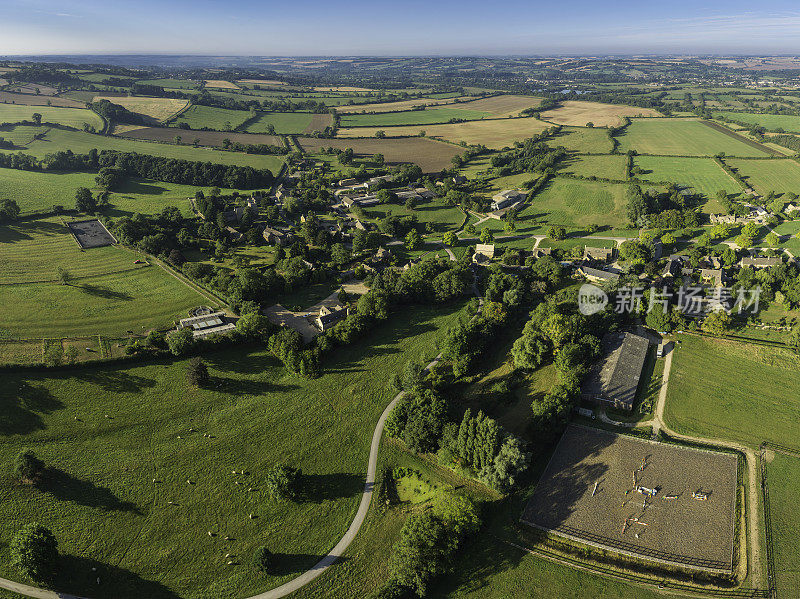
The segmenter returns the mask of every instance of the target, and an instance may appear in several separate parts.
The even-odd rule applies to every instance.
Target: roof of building
[[[605,280],[612,281],[617,281],[620,277],[620,273],[611,272],[586,266],[581,266],[580,270],[586,277]]]
[[[494,257],[495,250],[495,246],[492,244],[476,244],[475,253],[479,253],[485,255],[490,258]]]
[[[756,268],[763,268],[777,265],[782,262],[780,257],[744,257],[741,261],[741,267],[750,266]]]
[[[609,333],[603,339],[604,359],[593,368],[584,386],[583,392],[597,399],[601,399],[627,409],[632,409],[641,374],[645,361],[649,344],[646,338],[629,333]]]

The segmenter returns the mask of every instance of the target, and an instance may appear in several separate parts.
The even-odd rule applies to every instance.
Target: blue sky
[[[783,0],[758,3],[735,0],[678,0],[653,6],[651,1],[567,1],[415,0],[388,2],[357,0],[306,0],[299,2],[264,0],[102,0],[0,0],[0,54],[115,53],[179,53],[213,55],[354,55],[667,53],[756,54],[761,53],[800,54],[800,4]]]

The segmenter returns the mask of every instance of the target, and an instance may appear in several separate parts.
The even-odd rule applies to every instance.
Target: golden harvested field
[[[522,110],[538,106],[542,99],[538,97],[515,95],[503,95],[486,98],[483,98],[462,104],[458,104],[458,108],[488,112],[497,117],[508,117],[517,116]]]
[[[452,124],[385,127],[363,127],[339,129],[337,136],[343,138],[366,137],[374,137],[377,130],[383,130],[387,137],[414,136],[425,130],[426,136],[458,143],[463,141],[470,145],[481,144],[493,149],[499,149],[512,145],[514,141],[523,140],[549,127],[550,124],[532,118],[483,120]]]
[[[652,109],[629,106],[580,101],[563,101],[561,107],[541,113],[541,118],[558,124],[584,126],[590,122],[597,126],[618,125],[622,123],[622,117],[634,117],[638,116],[651,117],[664,116]]]
[[[359,113],[363,112],[376,113],[400,111],[409,110],[417,106],[429,106],[454,104],[456,98],[416,98],[418,99],[405,100],[393,102],[350,105],[343,105],[335,107],[338,113]],[[469,100],[472,98],[466,97],[460,98]]]
[[[228,89],[241,89],[236,84],[228,81],[222,80],[205,80],[205,87],[213,88]]]
[[[166,98],[136,97],[123,97],[97,96],[94,101],[106,99],[115,104],[122,106],[130,111],[153,119],[159,122],[164,121],[187,106],[189,100]]]
[[[68,98],[27,94],[19,94],[11,92],[0,91],[0,103],[5,103],[34,106],[51,106],[75,108],[85,108],[85,103]]]

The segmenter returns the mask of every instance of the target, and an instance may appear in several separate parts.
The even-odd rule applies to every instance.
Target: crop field
[[[400,136],[416,136],[423,130],[428,137],[439,138],[456,143],[463,141],[468,144],[482,144],[492,149],[499,149],[513,145],[514,141],[523,140],[547,128],[548,124],[531,117],[532,118],[481,120],[462,123],[419,126],[403,126],[382,128],[385,132],[387,137]],[[374,128],[360,128],[341,129],[337,132],[338,137],[346,138],[351,137],[373,137],[378,129]]]
[[[185,123],[192,129],[200,129],[205,128],[222,131],[230,131],[243,124],[246,120],[250,118],[250,112],[243,110],[233,110],[221,108],[197,105],[193,105],[174,120],[170,122],[170,126],[178,126]]]
[[[131,112],[145,116],[159,122],[164,121],[187,106],[188,100],[165,98],[135,97],[107,97],[103,95],[96,97],[94,101],[98,101],[105,98],[115,104],[122,106]]]
[[[50,129],[45,136],[30,143],[22,152],[42,158],[49,153],[69,149],[76,153],[86,153],[93,148],[99,150],[113,150],[194,161],[210,162],[220,164],[232,164],[270,170],[276,174],[283,162],[283,156],[247,154],[238,152],[222,151],[203,147],[197,148],[189,145],[195,134],[200,132],[185,131],[174,129],[173,137],[180,134],[188,145],[178,145],[143,141],[110,136],[93,135],[88,133]]]
[[[496,118],[511,117],[519,116],[523,110],[536,107],[540,105],[542,99],[538,97],[517,95],[500,95],[491,97],[479,99],[459,104],[461,108],[480,111],[486,111]]]
[[[246,127],[247,133],[262,134],[267,133],[269,124],[273,126],[276,134],[290,134],[311,133],[315,131],[323,131],[326,126],[332,125],[333,121],[331,114],[316,114],[300,112],[290,113],[266,112],[260,112],[257,118]]]
[[[103,599],[233,597],[248,596],[276,586],[308,568],[334,546],[351,521],[361,495],[372,428],[393,394],[386,386],[387,374],[401,370],[406,360],[436,353],[437,330],[456,321],[452,307],[401,311],[362,340],[335,353],[321,378],[310,380],[289,373],[267,352],[237,348],[205,356],[213,380],[208,389],[196,390],[185,385],[186,362],[117,368],[92,367],[55,377],[40,374],[8,375],[0,395],[0,433],[5,441],[0,449],[0,573],[16,578],[9,565],[8,542],[21,523],[36,519],[56,532],[61,553],[74,557],[73,585],[63,590]],[[31,447],[51,468],[44,480],[64,481],[55,491],[43,481],[41,488],[12,484],[11,463],[22,447]],[[271,501],[263,485],[266,471],[279,462],[303,469],[299,501]],[[257,548],[266,544],[274,554],[277,567],[270,577],[258,574],[250,563]]]
[[[759,193],[764,195],[771,191],[778,193],[795,192],[800,192],[800,164],[793,160],[785,159],[773,159],[771,160],[730,160],[726,161],[731,167],[737,169],[741,176]]]
[[[737,482],[737,455],[707,451],[652,441],[572,424],[565,431],[522,516],[522,522],[574,540],[585,542],[608,550],[704,570],[732,571],[734,567],[735,517]],[[706,501],[695,500],[691,494],[700,490],[710,495]],[[652,498],[637,490],[644,488],[657,490]]]
[[[367,127],[388,126],[419,125],[435,123],[446,123],[453,119],[470,120],[477,120],[492,116],[488,111],[470,110],[459,108],[447,108],[435,107],[422,110],[412,110],[408,111],[372,114],[362,114],[342,115],[341,120],[341,127]]]
[[[520,214],[520,219],[543,221],[549,224],[577,227],[586,226],[591,224],[617,226],[626,222],[625,185],[570,179],[555,177],[529,201],[526,207]]]
[[[559,163],[565,166],[562,171],[584,177],[596,177],[619,180],[626,180],[626,157],[618,155],[583,155],[581,156],[572,156]]]
[[[451,157],[461,153],[461,148],[453,145],[418,137],[398,139],[354,139],[350,140],[307,138],[298,138],[299,143],[305,152],[313,153],[322,148],[332,147],[342,149],[350,147],[357,155],[369,157],[378,153],[383,154],[387,163],[414,163],[420,166],[424,172],[438,172],[445,168],[452,166]]]
[[[798,446],[792,440],[800,438],[800,379],[796,375],[800,359],[788,349],[770,347],[684,335],[675,350],[665,409],[665,421],[678,432],[741,441],[755,447],[764,440]],[[719,384],[719,373],[725,373],[726,382],[724,386]]]
[[[541,119],[555,123],[565,125],[584,126],[591,122],[597,127],[618,125],[622,123],[622,117],[635,117],[639,116],[650,117],[662,117],[660,113],[652,109],[631,106],[580,101],[568,101],[562,102],[560,107],[541,113]]]
[[[612,143],[606,130],[602,128],[570,127],[562,127],[561,131],[553,137],[548,138],[547,142],[551,147],[563,146],[568,150],[580,153],[610,153],[612,149]]]
[[[0,91],[0,103],[35,106],[50,106],[59,107],[82,108],[86,107],[84,103],[70,98],[25,94],[21,94],[4,91]]]
[[[682,186],[691,188],[694,193],[700,193],[709,199],[715,199],[718,190],[724,190],[729,194],[739,194],[742,190],[741,186],[731,177],[711,158],[658,157],[648,156],[636,156],[633,165],[641,167],[644,172],[636,176],[641,179],[657,182],[673,182]]]
[[[800,116],[784,115],[758,114],[739,112],[727,112],[713,113],[717,119],[720,115],[737,121],[762,126],[771,131],[782,129],[787,132],[795,132],[800,133]]]
[[[713,156],[721,152],[731,156],[754,157],[766,156],[767,152],[763,151],[744,142],[714,129],[695,119],[635,119],[618,137],[620,144],[620,151],[624,153],[632,149],[642,154],[689,156]]]
[[[240,89],[239,86],[232,82],[223,80],[204,80],[205,87],[211,88],[232,89]]]
[[[214,147],[223,147],[223,140],[228,139],[233,142],[245,144],[265,144],[283,146],[282,137],[272,135],[214,131],[199,131],[181,132],[169,127],[137,127],[117,134],[122,137],[148,141],[154,141],[170,143],[175,143],[176,136],[180,136],[182,144],[192,145],[194,140],[198,140],[198,145]]]
[[[26,146],[33,142],[36,136],[46,133],[51,128],[47,126],[27,126],[13,125],[8,127],[0,128],[0,135],[4,140],[12,143],[17,147],[21,147]]]
[[[80,129],[87,123],[99,130],[103,128],[103,122],[99,115],[90,110],[83,108],[63,108],[43,106],[27,106],[7,104],[0,104],[0,122],[13,123],[25,120],[30,121],[34,113],[42,114],[42,122],[52,122]]]
[[[15,200],[23,213],[33,211],[50,210],[55,205],[73,207],[75,203],[75,193],[78,187],[86,187],[91,188],[95,186],[95,175],[90,173],[42,173],[12,169],[0,168],[0,198]]]

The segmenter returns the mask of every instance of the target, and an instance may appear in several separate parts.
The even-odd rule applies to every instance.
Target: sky
[[[659,4],[646,0],[565,0],[560,2],[532,0],[411,0],[388,2],[377,0],[305,0],[298,2],[259,0],[0,0],[0,54],[177,54],[279,56],[360,55],[468,55],[647,54],[800,54],[800,6],[796,1],[682,0]]]

